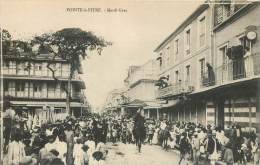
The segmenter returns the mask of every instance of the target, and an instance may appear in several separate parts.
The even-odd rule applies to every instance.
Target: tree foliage
[[[51,59],[47,60],[47,68],[52,72],[52,76],[55,81],[59,81],[58,77],[55,74],[55,70],[52,66],[53,62],[58,58],[62,59],[66,61],[70,64],[70,69],[69,82],[70,82],[76,71],[80,71],[81,67],[81,60],[87,58],[89,51],[96,51],[100,56],[104,47],[106,47],[113,43],[105,41],[103,38],[97,36],[89,31],[85,31],[79,28],[65,28],[56,32],[46,33],[36,36],[31,40],[29,41],[13,40],[11,34],[7,30],[3,29],[1,35],[2,39],[3,51],[4,56],[15,56],[22,57],[27,59],[28,63],[27,69],[31,69],[31,60],[35,57],[40,54],[47,54],[51,55]],[[70,96],[70,90],[69,85],[67,87],[61,86],[66,93],[69,98]],[[38,52],[33,51],[33,48],[35,48],[38,47]]]
[[[20,56],[22,55],[27,56],[32,55],[32,46],[30,41],[24,41],[16,39],[17,40],[12,39],[12,37],[8,30],[4,29],[2,31],[2,36],[3,54],[6,55]]]
[[[85,59],[86,55],[87,57],[87,52],[90,51],[96,50],[99,55],[100,55],[104,47],[105,47],[111,44],[111,43],[106,41],[102,38],[98,37],[91,32],[85,31],[79,28],[66,28],[53,33],[45,33],[39,36],[36,36],[33,41],[33,44],[38,44],[39,46],[39,52],[46,51],[54,54],[53,58],[57,58],[58,57],[68,61],[70,63],[71,67],[70,73],[71,73],[70,77],[72,77],[75,71],[79,71],[80,69],[81,62],[81,58]]]

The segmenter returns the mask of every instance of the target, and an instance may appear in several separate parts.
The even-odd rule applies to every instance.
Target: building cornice
[[[143,82],[149,82],[154,83],[158,80],[150,79],[141,79],[133,83],[129,86],[130,89],[133,88],[139,84]]]
[[[194,20],[203,12],[209,7],[209,4],[203,4],[199,6],[189,17],[185,19],[183,23],[180,24],[180,26],[178,26],[176,30],[165,39],[154,51],[154,52],[158,52],[166,45],[176,36],[182,31]]]

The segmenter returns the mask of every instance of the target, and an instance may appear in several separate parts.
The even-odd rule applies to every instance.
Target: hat
[[[91,155],[97,160],[99,160],[103,158],[103,153],[100,151],[96,151]]]
[[[83,150],[85,150],[89,149],[89,146],[84,143],[82,147]]]
[[[52,149],[51,151],[50,149],[50,153],[51,153],[55,156],[57,157],[59,154],[59,153],[56,149]]]
[[[31,157],[32,156],[26,156],[21,159],[23,160],[20,160],[19,165],[36,165],[37,164],[37,160],[36,159]]]

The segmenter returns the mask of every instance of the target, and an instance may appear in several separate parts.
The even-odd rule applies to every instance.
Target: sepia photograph
[[[260,165],[260,0],[81,0],[0,0],[0,147],[0,165]]]

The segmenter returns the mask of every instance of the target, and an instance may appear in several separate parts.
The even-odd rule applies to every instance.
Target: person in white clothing
[[[55,137],[53,135],[49,135],[51,136],[48,136],[49,141],[46,145],[45,143],[45,147],[47,151],[48,152],[53,149],[56,149],[57,147],[54,142],[55,142]]]
[[[13,140],[9,145],[8,148],[8,165],[19,165],[19,161],[20,161],[26,156],[24,148],[24,144],[19,140],[21,140],[21,136],[20,129],[19,131],[18,129],[14,131]]]
[[[57,150],[59,153],[59,158],[64,162],[66,162],[67,144],[65,141],[65,137],[63,135],[59,135],[59,137],[58,141],[55,141],[55,145]]]
[[[92,136],[90,134],[89,138],[84,144],[88,146],[89,148],[87,152],[88,157],[89,155],[90,160],[91,160],[93,152],[95,151],[95,143]]]
[[[244,61],[245,71],[246,77],[247,77],[253,74],[253,65],[251,61],[252,60],[251,57],[251,53],[249,48],[247,46],[245,49]]]
[[[81,144],[81,140],[80,138],[76,138],[75,140],[76,142],[74,146],[73,154],[74,162],[75,165],[82,165],[84,164],[84,160],[82,147],[83,145]]]

